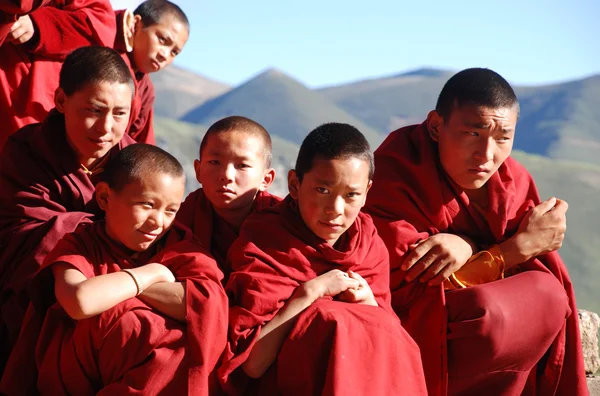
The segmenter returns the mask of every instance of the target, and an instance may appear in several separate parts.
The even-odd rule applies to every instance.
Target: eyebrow
[[[465,122],[464,124],[469,127],[475,128],[478,129],[488,129],[490,128],[490,124],[474,123],[469,122]],[[502,131],[504,133],[509,133],[513,132],[513,128],[503,128]]]

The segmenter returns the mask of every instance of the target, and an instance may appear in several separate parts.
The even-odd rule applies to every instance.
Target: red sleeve
[[[140,111],[136,119],[131,121],[129,129],[129,135],[139,143],[143,143],[155,145],[155,139],[153,127],[153,109],[155,98],[155,93],[153,84],[148,75],[145,75],[138,84],[136,94],[139,98],[141,107]]]
[[[49,6],[42,7],[34,11],[30,15],[35,27],[38,40],[35,45],[29,48],[30,52],[53,59],[62,60],[71,52],[79,47],[91,45],[113,46],[116,32],[115,16],[109,0],[67,0],[65,5],[60,8]]]

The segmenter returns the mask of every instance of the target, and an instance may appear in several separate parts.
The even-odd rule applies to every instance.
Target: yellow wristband
[[[132,270],[128,269],[122,269],[121,271],[125,272],[130,275],[130,276],[133,280],[135,284],[137,289],[137,293],[136,296],[138,296],[143,292],[144,288],[143,289],[143,284],[139,278]]]

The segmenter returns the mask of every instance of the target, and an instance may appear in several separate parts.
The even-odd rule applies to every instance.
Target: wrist
[[[311,304],[319,298],[321,297],[321,292],[320,294],[318,285],[311,281],[307,281],[298,287],[294,293],[293,298],[299,298],[308,300]]]
[[[503,242],[498,245],[501,251],[504,258],[506,268],[523,263],[530,259],[530,258],[534,256],[528,253],[529,249],[529,244],[527,238],[523,237],[523,234],[518,233],[507,240]]]

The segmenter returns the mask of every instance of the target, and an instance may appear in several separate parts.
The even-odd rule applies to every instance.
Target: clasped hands
[[[555,198],[551,198],[536,206],[527,213],[521,222],[515,235],[498,245],[504,257],[507,269],[511,267],[522,263],[534,257],[559,249],[563,242],[566,229],[566,212],[569,206],[566,202]],[[471,256],[478,251],[477,245],[469,238],[465,236],[446,233],[440,233],[410,245],[409,249],[402,259],[401,270],[406,271],[405,278],[407,282],[418,280],[431,286],[440,285],[454,273],[464,266]]]
[[[35,33],[35,28],[33,22],[29,16],[30,15],[23,15],[18,18],[13,24],[7,37],[7,41],[8,41],[14,44],[23,44],[27,42],[32,39]]]
[[[322,297],[337,297],[341,301],[376,306],[378,306],[372,291],[366,280],[357,273],[353,271],[344,272],[336,269],[327,272],[307,282],[302,285],[303,292],[310,296],[312,301]]]

